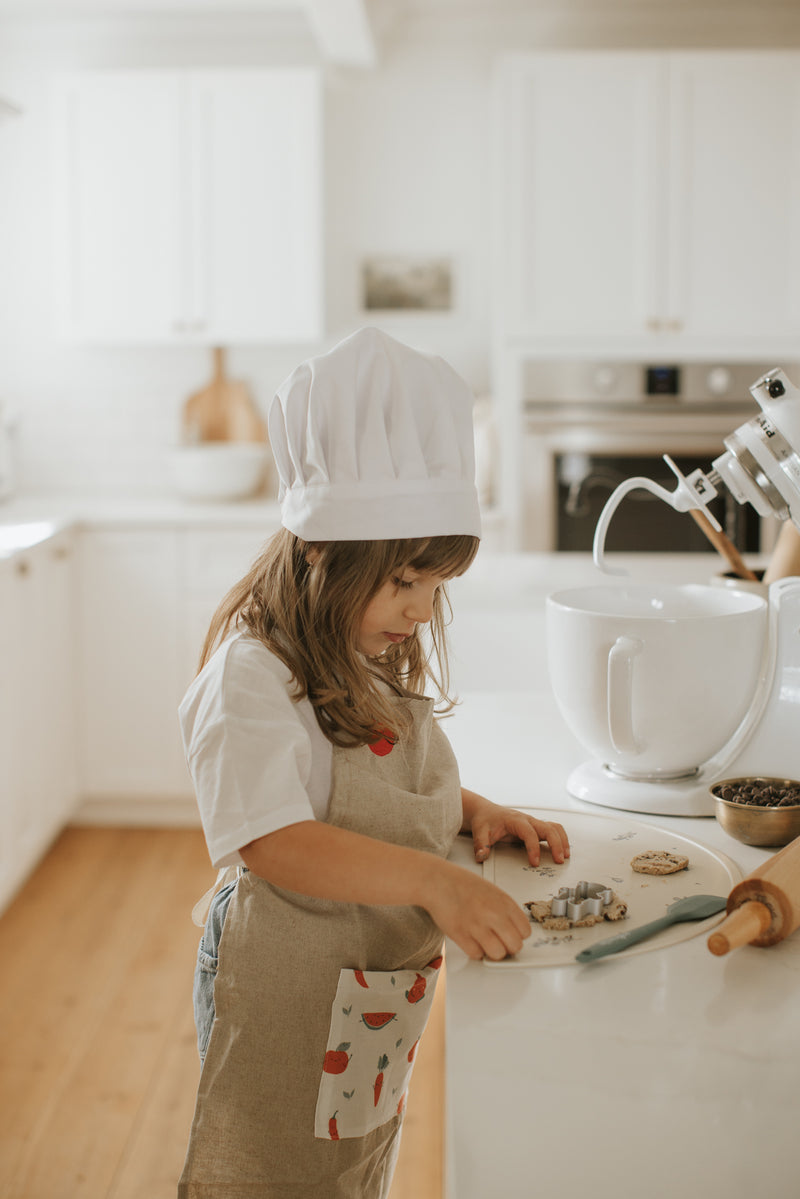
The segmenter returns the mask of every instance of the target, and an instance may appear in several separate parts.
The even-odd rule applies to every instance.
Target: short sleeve
[[[217,867],[241,863],[239,850],[254,839],[296,822],[316,819],[308,789],[311,772],[312,747],[309,732],[289,694],[290,673],[283,663],[255,638],[240,635],[223,644],[191,685],[178,710],[186,755],[212,863]]]

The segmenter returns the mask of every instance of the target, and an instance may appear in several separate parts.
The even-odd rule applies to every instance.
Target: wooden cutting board
[[[183,412],[183,440],[189,444],[212,441],[266,442],[267,438],[266,426],[245,383],[231,380],[226,375],[224,349],[213,348],[213,377],[209,384],[186,400]]]
[[[625,815],[611,816],[537,808],[536,815],[562,823],[570,838],[571,856],[567,863],[557,866],[544,846],[539,867],[532,867],[523,848],[515,845],[496,844],[483,868],[484,877],[499,886],[519,903],[555,897],[560,887],[575,887],[581,880],[610,887],[628,906],[627,918],[616,922],[605,921],[591,927],[551,931],[536,923],[520,954],[497,963],[484,959],[485,966],[500,969],[575,964],[575,955],[595,942],[663,916],[670,902],[689,895],[727,895],[743,876],[739,867],[726,855],[671,830],[640,822]],[[654,951],[707,932],[724,919],[724,911],[705,920],[674,925],[614,956],[619,957]],[[664,850],[688,857],[688,868],[670,875],[647,875],[634,872],[629,863],[636,854],[648,850]]]

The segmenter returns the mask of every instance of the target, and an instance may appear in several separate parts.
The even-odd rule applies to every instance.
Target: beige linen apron
[[[369,906],[310,898],[275,887],[253,873],[243,873],[230,904],[221,941],[215,989],[215,1020],[201,1077],[186,1163],[179,1187],[179,1199],[383,1199],[388,1193],[399,1142],[407,1084],[418,1040],[427,1018],[441,957],[442,935],[424,908],[408,906]],[[463,819],[456,763],[446,737],[432,719],[432,700],[405,697],[394,700],[411,715],[411,733],[392,747],[334,748],[329,823],[385,841],[447,857]]]

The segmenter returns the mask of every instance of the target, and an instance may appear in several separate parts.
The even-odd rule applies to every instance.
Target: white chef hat
[[[279,474],[282,524],[305,541],[401,539],[451,534],[480,535],[480,519],[475,479],[472,396],[465,382],[443,359],[414,350],[375,328],[363,328],[345,339],[327,353],[302,363],[279,388],[269,410],[269,435]]]

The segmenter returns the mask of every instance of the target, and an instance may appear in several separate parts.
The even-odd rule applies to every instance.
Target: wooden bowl
[[[730,835],[744,844],[762,847],[780,847],[800,836],[800,804],[788,806],[764,805],[723,797],[725,790],[737,792],[745,785],[770,786],[777,788],[800,788],[798,780],[784,779],[765,776],[753,776],[718,781],[710,789],[714,801],[716,818],[723,829]]]

